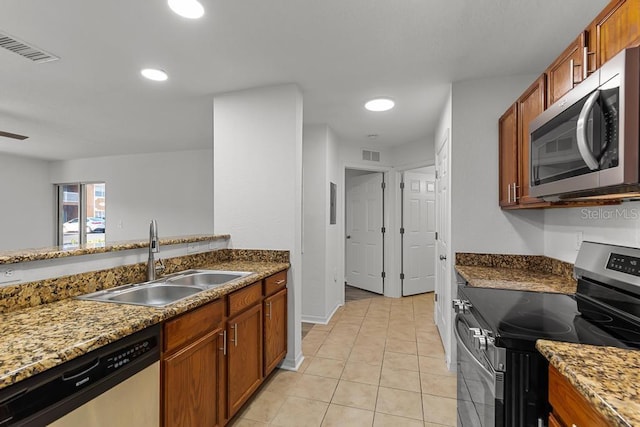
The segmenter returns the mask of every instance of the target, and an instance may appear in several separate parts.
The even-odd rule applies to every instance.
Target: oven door
[[[477,327],[471,319],[467,320],[462,315],[458,314],[455,321],[454,333],[457,341],[457,398],[458,426],[467,427],[504,427],[504,384],[501,373],[496,372],[481,351],[475,349],[473,335],[470,327]]]

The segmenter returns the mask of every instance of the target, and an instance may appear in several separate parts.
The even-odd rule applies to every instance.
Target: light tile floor
[[[447,370],[440,338],[433,321],[433,293],[398,299],[388,298],[372,294],[367,298],[349,301],[335,314],[328,325],[314,325],[302,340],[302,347],[305,360],[299,372],[276,370],[230,425],[236,427],[261,426],[354,426],[383,426],[456,426],[456,375]]]

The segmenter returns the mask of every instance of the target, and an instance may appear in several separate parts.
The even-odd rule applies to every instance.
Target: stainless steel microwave
[[[529,150],[530,195],[548,200],[563,200],[589,198],[638,197],[640,190],[639,126],[640,116],[640,47],[623,50],[532,121],[529,129],[530,139]]]

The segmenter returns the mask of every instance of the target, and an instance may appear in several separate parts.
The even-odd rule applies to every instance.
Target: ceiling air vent
[[[41,63],[59,60],[60,58],[54,55],[27,43],[19,40],[5,33],[0,32],[0,47],[4,48],[10,51],[20,55],[34,62]]]
[[[380,162],[380,152],[367,150],[362,150],[362,158],[363,160]]]

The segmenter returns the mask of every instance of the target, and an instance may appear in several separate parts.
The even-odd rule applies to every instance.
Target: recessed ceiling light
[[[204,14],[204,8],[201,3],[196,0],[168,0],[168,4],[172,11],[181,16],[190,19],[196,19],[201,18]]]
[[[369,101],[365,104],[365,108],[370,111],[380,112],[383,111],[387,111],[393,108],[396,102],[388,98],[378,98]]]
[[[145,69],[142,69],[140,73],[141,73],[141,75],[148,79],[155,81],[165,81],[169,78],[168,77],[167,73],[165,71],[158,69],[154,69],[149,68]]]

